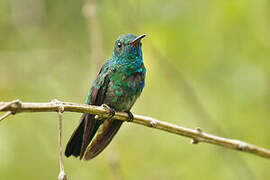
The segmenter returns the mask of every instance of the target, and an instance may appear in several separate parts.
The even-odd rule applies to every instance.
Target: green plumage
[[[122,36],[116,41],[113,54],[110,60],[105,63],[101,69],[88,95],[87,104],[96,105],[100,105],[105,104],[117,111],[129,112],[136,100],[140,95],[144,87],[145,72],[146,72],[143,62],[142,55],[141,44],[140,40],[146,35],[143,35],[138,37],[131,34],[127,34]],[[83,114],[79,125],[68,142],[65,153],[68,158],[71,155],[83,157],[87,160],[91,159],[98,155],[110,142],[119,129],[122,124],[122,121],[109,119],[96,120],[93,115]]]

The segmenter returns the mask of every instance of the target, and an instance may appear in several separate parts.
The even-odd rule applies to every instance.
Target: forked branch
[[[192,143],[195,144],[202,142],[213,144],[227,148],[241,151],[250,153],[261,157],[270,158],[270,150],[259,147],[239,140],[229,139],[217,136],[207,133],[203,132],[200,128],[192,129],[187,128],[166,122],[160,121],[154,118],[138,115],[134,115],[134,120],[131,122],[153,128],[169,132],[175,134],[187,137],[192,139]],[[18,101],[6,102],[0,102],[0,111],[7,111],[11,114],[19,113],[24,112],[58,112],[61,106],[64,110],[64,111],[84,113],[95,114],[101,117],[106,117],[111,113],[106,109],[101,106],[96,106],[66,102],[54,101],[46,103],[35,103],[23,102],[16,100]],[[128,114],[121,112],[116,112],[114,118],[119,120],[126,121],[128,120]],[[5,118],[0,117],[0,119],[4,119]]]

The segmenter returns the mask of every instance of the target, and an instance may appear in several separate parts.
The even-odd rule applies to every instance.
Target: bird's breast
[[[106,94],[105,103],[109,105],[115,109],[121,111],[126,111],[130,109],[137,99],[141,93],[144,86],[144,73],[140,72],[127,73],[121,72],[117,72],[117,71],[110,76],[110,81]]]

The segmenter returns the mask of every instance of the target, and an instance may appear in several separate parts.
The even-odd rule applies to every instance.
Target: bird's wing
[[[89,95],[90,101],[88,99],[89,104],[99,106],[103,104],[105,97],[105,96],[109,82],[110,81],[108,75],[109,77],[110,72],[104,68],[106,68],[106,65],[104,65],[99,74],[90,92],[91,92],[90,97]],[[93,138],[99,127],[102,123],[102,121],[95,119],[95,115],[90,115],[88,114],[86,119],[85,120],[84,130],[82,144],[80,154],[80,159],[82,158],[87,147],[90,142]]]
[[[68,158],[70,155],[74,155],[77,158],[80,154],[80,159],[82,158],[86,148],[94,136],[95,134],[102,122],[95,119],[95,115],[84,113],[81,118],[80,121],[79,126],[76,128],[68,142],[66,147],[65,154]],[[100,105],[103,103],[108,84],[109,84],[109,80],[108,76],[111,72],[108,68],[108,62],[104,64],[99,73],[96,80],[95,80],[94,84],[89,93],[87,104],[96,105]]]

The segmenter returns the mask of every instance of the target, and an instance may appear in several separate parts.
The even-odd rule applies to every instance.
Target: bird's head
[[[113,57],[119,59],[124,59],[129,60],[133,59],[142,58],[141,41],[141,39],[145,37],[147,35],[143,34],[139,36],[138,36],[131,34],[127,34],[120,36],[118,39],[115,43],[113,54]]]

